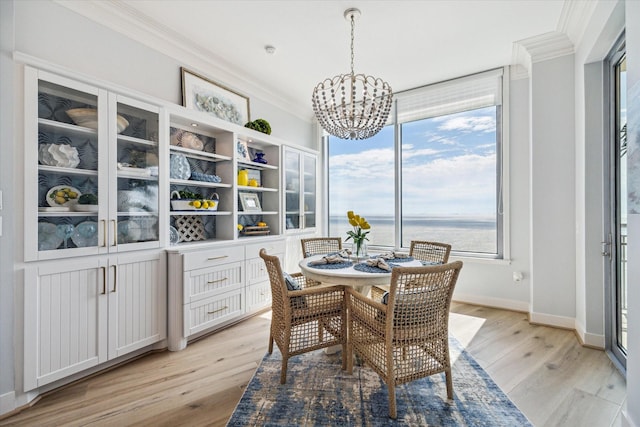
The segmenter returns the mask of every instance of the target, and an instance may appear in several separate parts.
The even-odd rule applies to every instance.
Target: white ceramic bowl
[[[89,108],[77,108],[65,111],[76,125],[94,129],[98,129],[98,118],[97,109]],[[125,118],[118,114],[117,119],[117,132],[120,133],[128,127],[129,123]]]

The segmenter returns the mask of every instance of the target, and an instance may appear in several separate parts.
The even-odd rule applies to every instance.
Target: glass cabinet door
[[[312,228],[316,227],[316,156],[304,154],[303,171],[303,178],[302,182],[303,186],[303,195],[304,195],[302,208],[304,213],[304,228]]]
[[[128,99],[95,87],[36,69],[25,67],[25,173],[24,186],[25,220],[25,259],[29,261],[159,247],[159,197],[158,192],[159,108]]]
[[[112,195],[110,206],[111,238],[110,246],[116,246],[121,251],[121,245],[145,243],[154,248],[159,240],[159,213],[160,209],[159,198],[159,115],[157,109],[113,94],[110,97],[110,107],[115,113],[110,124],[110,140],[115,140],[116,144],[110,145],[112,152],[110,170],[115,171],[115,183],[110,190]]]
[[[101,119],[106,117],[106,102],[100,90],[63,79],[45,79],[37,70],[28,70],[25,85],[27,94],[32,94],[25,101],[27,115],[25,133],[26,154],[25,177],[25,207],[26,231],[25,248],[28,259],[44,259],[71,255],[79,251],[98,252],[98,247],[105,244],[104,222],[99,220],[99,197],[108,197],[98,192],[101,185],[99,172],[100,144],[100,134],[106,130],[102,128]]]
[[[285,226],[287,230],[301,230],[316,227],[316,165],[317,159],[315,155],[304,153],[287,147],[285,150],[285,169],[284,173],[285,177]]]
[[[285,222],[285,226],[286,230],[294,230],[302,228],[302,218],[300,210],[300,171],[301,167],[300,154],[289,149],[285,149]]]

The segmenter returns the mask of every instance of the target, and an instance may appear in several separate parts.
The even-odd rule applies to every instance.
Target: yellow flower
[[[360,255],[360,251],[364,246],[364,241],[369,240],[367,236],[370,232],[365,230],[370,230],[371,227],[364,217],[357,215],[352,211],[348,211],[347,214],[349,224],[354,228],[347,232],[348,237],[345,241],[353,240],[356,250],[356,255],[359,256]]]
[[[241,224],[237,224],[237,230],[242,231],[243,229],[243,225]]]

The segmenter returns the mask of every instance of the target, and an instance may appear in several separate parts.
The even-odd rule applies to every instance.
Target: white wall
[[[561,57],[533,63],[530,70],[531,98],[531,138],[530,142],[531,194],[531,267],[532,271],[531,316],[532,321],[554,323],[560,326],[572,327],[575,314],[575,183],[574,166],[574,89],[573,55],[566,55]]]

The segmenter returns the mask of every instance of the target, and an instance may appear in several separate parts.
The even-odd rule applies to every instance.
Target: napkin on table
[[[385,259],[384,259],[380,257],[373,259],[369,259],[366,261],[367,265],[374,267],[378,267],[379,268],[387,271],[391,271],[392,267],[385,261]]]
[[[343,258],[339,255],[337,254],[333,254],[335,255],[327,255],[317,260],[309,262],[308,265],[314,265],[333,264],[345,262],[349,261],[348,260]]]
[[[408,258],[409,256],[408,254],[395,251],[389,251],[391,252],[386,252],[379,255],[378,254],[378,258],[381,258],[387,260],[403,258]]]

